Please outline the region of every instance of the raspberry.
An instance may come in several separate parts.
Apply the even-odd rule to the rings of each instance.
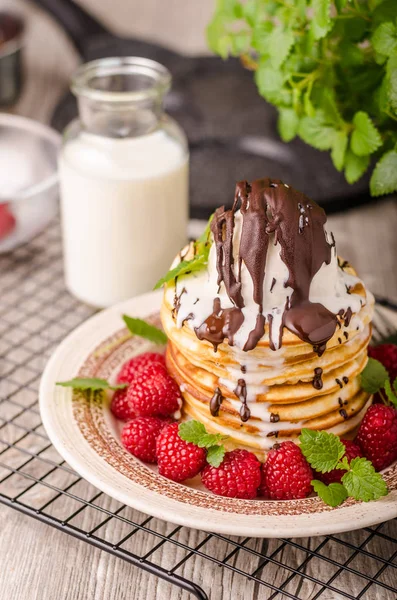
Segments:
[[[204,469],[201,475],[202,481],[206,488],[218,495],[235,498],[246,499],[252,499],[256,497],[261,477],[260,463],[254,454],[246,450],[241,449],[237,449],[226,453],[222,462],[219,467],[214,467],[208,464]]]
[[[370,460],[377,471],[384,469],[397,459],[397,412],[395,408],[381,404],[377,404],[369,407],[362,421],[355,441],[360,447],[365,457]]]
[[[113,415],[118,419],[125,421],[135,418],[136,414],[127,397],[127,393],[128,389],[126,388],[124,389],[120,389],[115,391],[112,399],[110,408]]]
[[[122,443],[126,450],[141,460],[147,463],[157,463],[156,452],[156,441],[158,436],[161,431],[169,422],[155,417],[137,417],[126,424],[122,430],[121,439]]]
[[[0,204],[0,240],[8,236],[15,228],[16,224],[16,220],[14,216],[6,203],[2,203],[4,204]]]
[[[339,483],[346,472],[347,471],[339,469],[335,469],[327,473],[321,473],[314,471],[314,478],[319,480],[328,485],[332,483]],[[363,457],[362,451],[358,445],[352,441],[348,440],[341,439],[344,445],[346,450],[345,455],[347,458],[349,463],[355,458],[359,457]]]
[[[392,383],[397,377],[397,346],[393,344],[383,344],[378,346],[368,348],[368,355],[382,363],[388,372]]]
[[[298,446],[293,441],[285,441],[269,452],[266,461],[262,467],[262,478],[259,490],[262,496],[271,499],[279,500],[288,499],[299,499],[307,497],[312,491],[313,472]]]
[[[117,382],[120,383],[124,382],[131,383],[136,376],[150,366],[156,364],[161,364],[165,369],[165,358],[162,354],[151,352],[147,352],[140,355],[136,356],[124,363],[117,377]]]
[[[179,437],[178,430],[178,423],[172,423],[163,428],[157,439],[156,450],[158,465],[158,469],[160,474],[174,481],[179,482],[195,477],[203,468],[206,462],[206,450],[197,446],[192,443],[184,441]]]
[[[170,376],[163,365],[159,362],[151,365],[135,376],[134,380],[130,384],[127,394],[127,399],[135,413],[140,416],[157,416],[162,417],[171,416],[179,410],[182,403],[179,387],[175,381]]]

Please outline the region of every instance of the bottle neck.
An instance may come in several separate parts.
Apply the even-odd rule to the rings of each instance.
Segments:
[[[78,106],[80,121],[84,131],[105,137],[118,138],[138,137],[148,134],[157,129],[160,120],[163,112],[162,98],[158,97],[157,101],[152,100],[144,102],[121,102],[115,103],[92,100],[85,97],[78,97]]]

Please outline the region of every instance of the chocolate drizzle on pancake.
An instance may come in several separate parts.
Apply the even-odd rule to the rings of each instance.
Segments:
[[[251,414],[250,410],[247,405],[247,392],[246,383],[244,379],[239,379],[238,384],[234,391],[235,395],[238,397],[242,404],[240,410],[240,417],[243,422],[246,422],[250,418]]]
[[[224,399],[224,398],[221,393],[221,391],[219,387],[218,386],[215,390],[214,394],[211,399],[210,404],[210,409],[211,415],[215,417],[218,416],[221,405]]]
[[[323,368],[318,367],[314,369],[314,378],[312,383],[313,387],[317,390],[321,390],[323,386],[322,376],[323,372]]]
[[[214,344],[214,349],[226,339],[233,346],[233,337],[244,321],[244,301],[241,289],[241,268],[243,262],[253,282],[253,300],[259,307],[254,329],[250,332],[243,350],[248,351],[254,349],[263,335],[267,318],[271,327],[271,315],[263,315],[263,293],[269,235],[274,233],[274,242],[280,244],[280,256],[288,270],[289,276],[283,286],[292,288],[292,294],[284,308],[280,330],[281,335],[284,326],[303,341],[311,344],[319,356],[324,352],[327,342],[334,334],[338,321],[337,316],[319,303],[309,301],[310,283],[323,264],[330,264],[335,241],[329,244],[324,228],[326,216],[322,208],[303,194],[285,185],[279,180],[265,178],[249,183],[245,181],[237,183],[233,209],[217,208],[211,223],[211,230],[215,240],[218,287],[223,283],[234,307],[222,310],[219,303],[214,306],[214,311],[201,326],[195,329],[197,336]],[[243,220],[236,264],[233,254],[233,239],[236,211],[240,208]],[[345,327],[349,324],[352,312],[350,308],[344,313]],[[271,289],[276,285],[273,279]],[[272,341],[272,349],[276,349]]]

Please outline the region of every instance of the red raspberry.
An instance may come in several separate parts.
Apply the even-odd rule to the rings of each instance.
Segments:
[[[148,367],[155,364],[162,364],[165,369],[165,358],[162,354],[151,352],[147,352],[140,355],[136,356],[124,363],[117,377],[117,382],[120,383],[124,382],[129,383],[140,373]]]
[[[179,482],[195,477],[203,468],[206,462],[206,450],[183,440],[179,437],[178,428],[178,423],[172,423],[163,428],[157,439],[156,447],[156,451],[158,463],[158,469],[160,474],[174,481]]]
[[[285,441],[269,452],[266,461],[262,467],[262,478],[259,490],[261,495],[267,498],[275,500],[292,499],[299,499],[307,497],[312,491],[313,472],[298,446],[293,441]]]
[[[206,488],[218,495],[234,498],[248,499],[252,499],[256,497],[261,477],[260,462],[254,454],[246,450],[241,449],[237,449],[230,452],[226,452],[223,460],[219,467],[214,467],[208,464],[203,470],[201,475],[202,481]]]
[[[122,443],[126,450],[141,460],[147,463],[157,463],[156,452],[156,441],[158,436],[161,431],[169,422],[155,417],[137,417],[126,424],[122,430],[121,439]]]
[[[123,389],[119,389],[114,392],[110,407],[111,411],[116,418],[125,421],[129,420],[135,417],[136,413],[128,400],[127,395],[128,387]]]
[[[320,473],[314,470],[314,478],[319,480],[328,485],[332,483],[339,483],[346,472],[347,471],[339,469],[335,469],[327,473]],[[349,463],[355,458],[359,457],[363,457],[362,451],[358,445],[352,441],[348,440],[341,439],[344,445],[346,450],[345,455],[347,458]]]
[[[10,210],[8,204],[4,203],[0,205],[0,240],[8,236],[15,228],[16,224],[16,220],[13,214]]]
[[[142,416],[156,416],[163,417],[170,416],[177,412],[180,408],[182,403],[179,387],[169,374],[161,363],[157,363],[150,366],[135,376],[128,389],[127,398],[136,414]]]
[[[355,441],[360,447],[365,457],[371,461],[375,469],[379,471],[387,467],[397,459],[397,412],[395,408],[381,404],[377,404],[369,407],[362,421]]]
[[[397,377],[397,345],[391,344],[383,344],[378,346],[368,348],[368,355],[372,358],[377,360],[383,364],[389,373],[392,384]]]

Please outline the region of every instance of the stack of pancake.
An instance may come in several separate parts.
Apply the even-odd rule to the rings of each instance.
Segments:
[[[365,288],[350,265],[334,257],[329,268],[334,270],[339,283],[336,287],[339,305],[344,306],[335,316],[334,332],[327,340],[320,352],[317,346],[286,328],[284,318],[281,327],[281,343],[276,349],[271,337],[271,317],[264,318],[263,333],[254,348],[248,350],[240,344],[231,345],[226,335],[220,343],[198,337],[199,320],[193,316],[194,308],[208,293],[218,250],[213,243],[208,265],[203,273],[187,274],[167,284],[161,311],[162,324],[169,339],[166,356],[168,369],[179,385],[184,399],[183,410],[186,415],[202,422],[209,431],[229,435],[228,446],[246,448],[254,451],[261,459],[276,442],[297,438],[304,427],[319,430],[323,429],[344,436],[356,428],[371,400],[370,396],[360,388],[360,374],[367,362],[367,348],[371,335],[371,321],[373,309],[373,297]],[[219,303],[225,305],[226,292],[218,278]],[[202,296],[193,302],[188,292],[190,281],[193,285],[195,295]],[[182,322],[177,316],[185,299],[184,315],[191,311]],[[270,293],[265,280],[264,295]],[[341,281],[345,296],[341,298]],[[289,305],[283,308],[287,315]]]

